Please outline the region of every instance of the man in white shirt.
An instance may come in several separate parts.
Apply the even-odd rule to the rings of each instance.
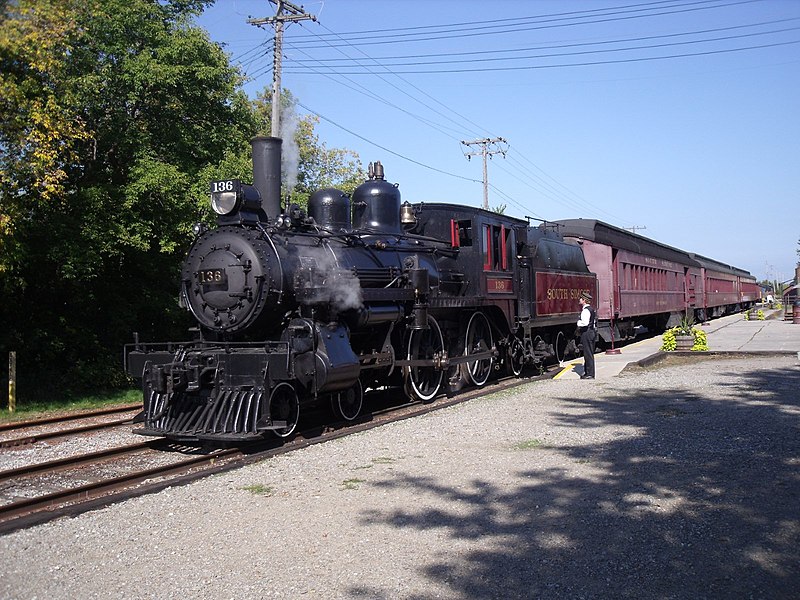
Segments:
[[[582,308],[580,318],[577,323],[580,334],[580,338],[584,360],[584,372],[580,379],[595,379],[595,367],[594,354],[597,335],[596,328],[596,311],[591,307],[592,295],[585,291],[580,294],[579,301]]]

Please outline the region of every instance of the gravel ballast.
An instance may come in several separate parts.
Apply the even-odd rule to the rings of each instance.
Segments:
[[[0,597],[17,599],[130,598],[585,598],[798,598],[800,580],[800,367],[795,357],[691,361],[647,371],[631,371],[609,380],[540,381],[433,413],[302,450],[188,485],[0,537]]]

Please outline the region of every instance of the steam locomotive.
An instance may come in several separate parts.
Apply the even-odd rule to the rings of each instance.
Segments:
[[[198,323],[192,341],[126,345],[125,358],[127,373],[141,379],[144,400],[138,433],[185,442],[241,443],[260,439],[271,433],[283,438],[293,435],[305,407],[329,403],[340,420],[354,421],[362,411],[365,390],[389,386],[402,387],[409,398],[426,402],[465,385],[484,386],[498,371],[517,375],[578,353],[574,335],[581,292],[594,295],[600,339],[607,343],[633,336],[640,325],[659,331],[688,314],[700,320],[747,308],[758,300],[757,281],[746,271],[654,241],[598,221],[578,219],[538,224],[467,206],[434,203],[402,204],[398,186],[386,181],[381,163],[370,164],[369,177],[350,197],[331,187],[311,194],[307,214],[294,205],[280,209],[280,138],[256,137],[252,142],[254,184],[230,180],[211,182],[210,198],[218,226],[201,228],[182,266],[180,301]]]
[[[386,181],[381,163],[370,164],[369,177],[350,197],[332,187],[312,193],[306,214],[295,205],[280,210],[280,138],[258,137],[252,140],[254,184],[231,180],[211,182],[210,195],[218,226],[205,230],[202,226],[182,266],[180,300],[197,323],[194,340],[161,344],[132,343],[125,348],[126,370],[142,382],[144,402],[137,433],[185,442],[242,443],[269,435],[292,436],[305,406],[329,402],[338,417],[351,422],[361,414],[365,389],[387,386],[402,387],[409,398],[430,402],[440,393],[469,385],[483,387],[497,371],[516,374],[577,352],[574,336],[579,294],[585,290],[596,295],[597,279],[587,266],[579,244],[568,242],[546,222],[534,228],[526,221],[467,206],[402,203],[398,186]]]

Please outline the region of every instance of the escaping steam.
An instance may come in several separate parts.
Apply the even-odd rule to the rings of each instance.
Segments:
[[[340,312],[352,309],[358,309],[363,307],[363,300],[361,286],[357,277],[350,271],[339,267],[335,260],[328,251],[322,248],[307,248],[308,254],[300,259],[304,267],[313,268],[317,275],[314,279],[324,290],[324,296],[317,299],[330,303],[333,308]]]
[[[363,307],[363,301],[360,283],[355,275],[348,271],[337,271],[327,281],[331,295],[331,304],[339,311],[344,311],[350,309],[357,309]]]
[[[297,185],[300,153],[296,137],[299,121],[293,106],[288,106],[283,109],[281,119],[281,137],[283,141],[282,150],[282,171],[285,177],[285,192],[287,195],[291,193]]]

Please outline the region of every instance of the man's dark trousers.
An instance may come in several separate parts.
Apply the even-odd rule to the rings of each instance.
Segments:
[[[595,362],[594,355],[596,340],[596,332],[590,328],[587,328],[586,331],[583,331],[580,336],[584,360],[584,375],[594,377],[595,375]]]

